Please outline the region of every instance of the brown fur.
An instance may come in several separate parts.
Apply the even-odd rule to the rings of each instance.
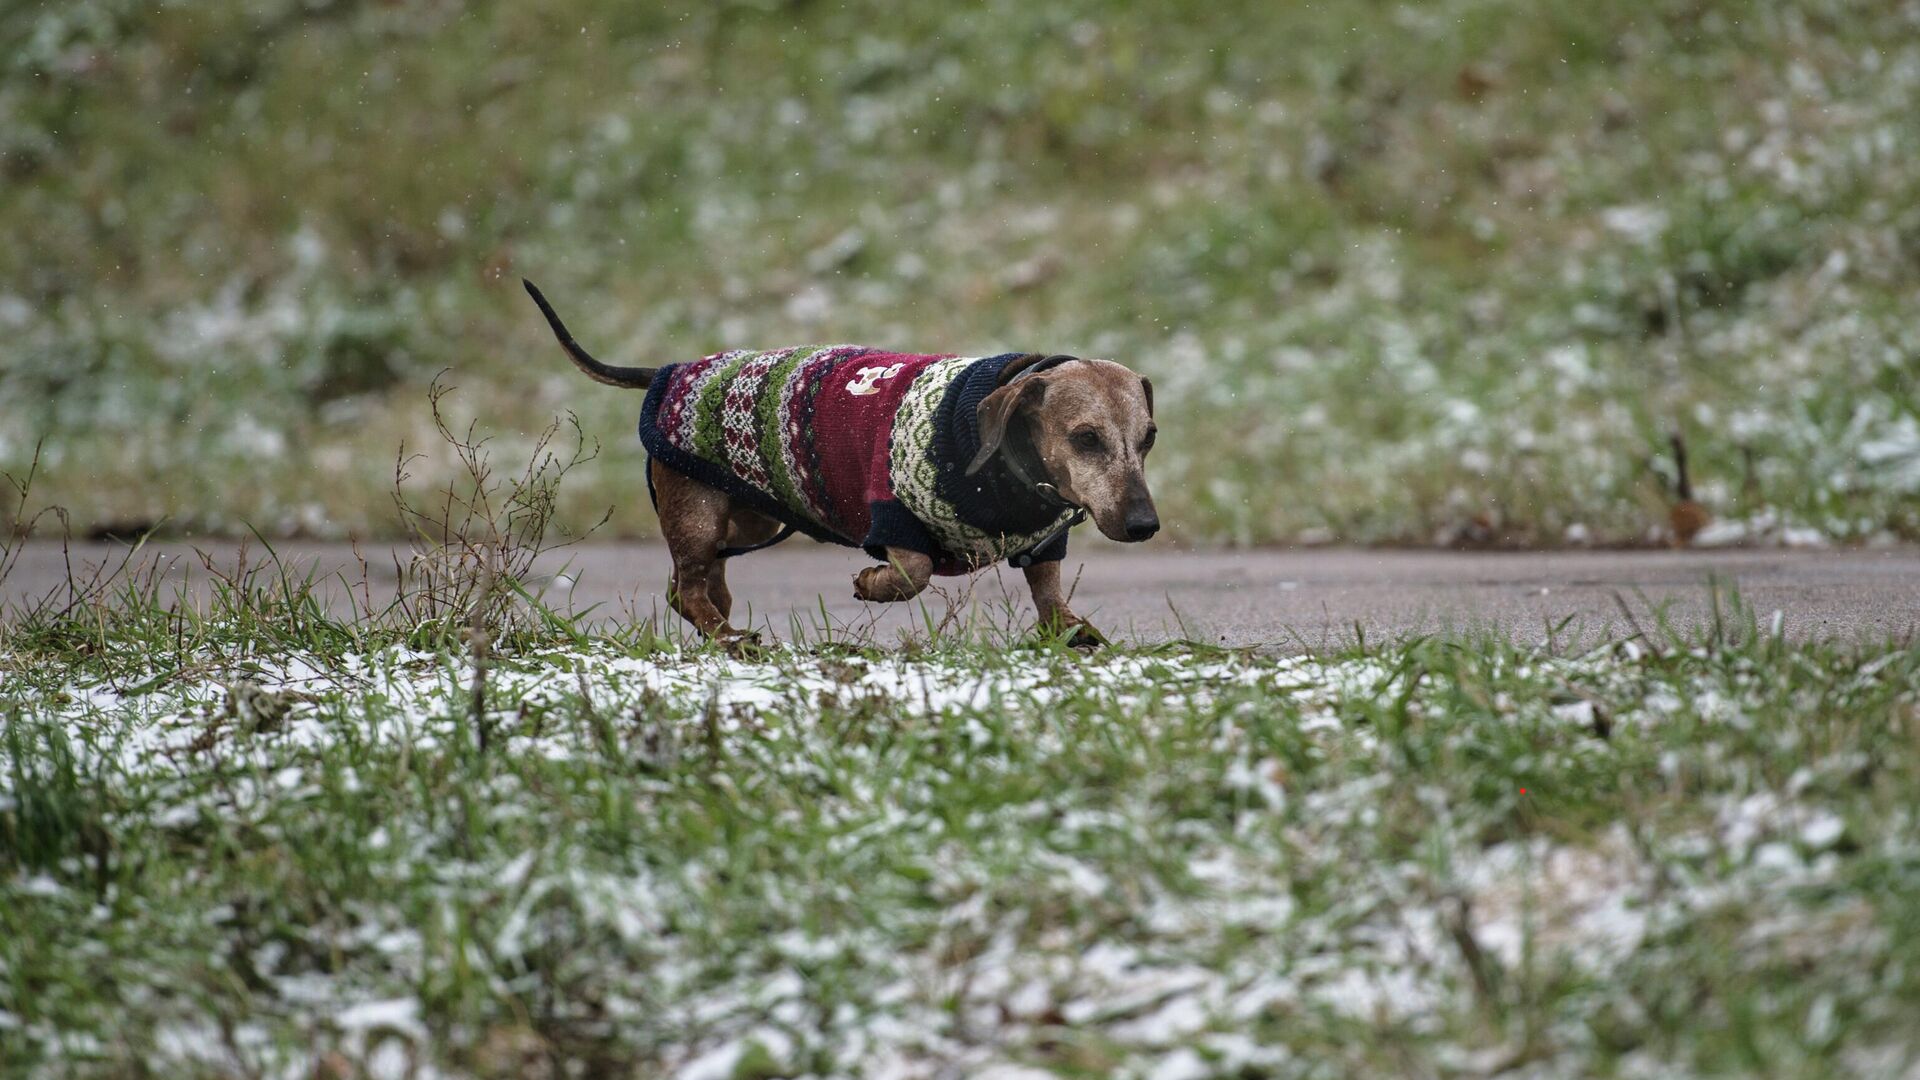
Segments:
[[[1144,459],[1154,434],[1152,384],[1120,364],[1102,360],[1073,360],[1012,379],[1044,358],[1036,355],[1002,373],[1010,382],[988,395],[979,408],[983,448],[968,470],[978,469],[1001,448],[1011,425],[1023,422],[1049,482],[1061,498],[1086,510],[1098,529],[1112,540],[1144,541],[1160,527],[1144,474]],[[737,650],[753,646],[758,636],[731,625],[732,599],[720,551],[763,543],[781,531],[779,521],[735,504],[730,496],[652,460],[649,464],[662,532],[673,562],[668,604],[701,634]],[[863,569],[854,579],[855,597],[868,602],[901,602],[917,596],[929,583],[934,565],[927,554],[889,547],[887,564]],[[1099,631],[1071,611],[1061,590],[1059,562],[1030,565],[1024,572],[1043,629],[1082,647],[1106,643]],[[654,369],[606,367],[579,348],[531,283],[528,288],[577,366],[598,381],[630,388],[645,387]]]

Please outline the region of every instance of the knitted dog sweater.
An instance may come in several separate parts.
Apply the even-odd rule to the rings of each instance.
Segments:
[[[932,556],[936,574],[965,573],[1004,558],[1035,562],[1063,559],[1071,510],[1040,506],[1004,468],[993,464],[968,478],[963,471],[979,447],[977,408],[1019,353],[980,358],[895,353],[846,345],[728,352],[658,370],[645,398],[638,432],[648,453],[670,467],[814,538],[860,547],[882,560],[889,545]]]

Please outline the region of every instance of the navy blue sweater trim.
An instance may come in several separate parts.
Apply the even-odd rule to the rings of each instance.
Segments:
[[[1052,540],[1028,553],[1027,558],[1029,563],[1057,562],[1065,559],[1068,548],[1069,530],[1062,529]]]
[[[897,547],[926,554],[938,562],[951,563],[951,555],[942,550],[921,521],[896,500],[875,500],[869,504],[870,527],[861,545],[866,552],[875,558],[884,561],[888,558],[886,551],[887,547]]]

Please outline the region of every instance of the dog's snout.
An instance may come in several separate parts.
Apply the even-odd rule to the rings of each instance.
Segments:
[[[1129,542],[1137,542],[1149,539],[1159,530],[1160,524],[1156,513],[1151,505],[1137,506],[1129,511],[1124,522],[1126,537]]]

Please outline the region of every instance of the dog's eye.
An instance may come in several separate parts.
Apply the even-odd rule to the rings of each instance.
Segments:
[[[1090,453],[1100,451],[1104,446],[1104,442],[1099,432],[1091,430],[1084,430],[1073,434],[1070,440],[1072,445],[1078,450]]]
[[[1157,436],[1157,429],[1149,429],[1145,434],[1139,446],[1139,451],[1143,456],[1150,451],[1155,444]]]

